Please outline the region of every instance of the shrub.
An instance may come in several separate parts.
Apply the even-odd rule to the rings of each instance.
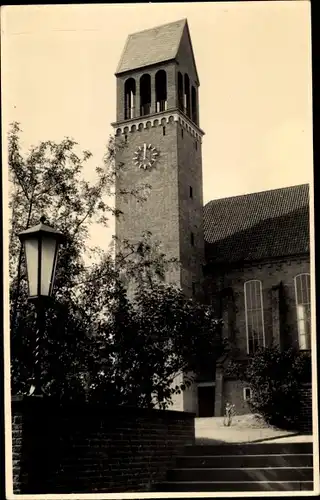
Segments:
[[[299,390],[302,382],[311,382],[311,369],[310,354],[305,352],[301,352],[293,348],[281,351],[278,346],[271,346],[271,347],[260,349],[250,361],[245,371],[245,377],[246,381],[252,389],[252,397],[250,404],[252,411],[256,412],[262,415],[266,421],[272,425],[288,429],[292,429],[297,428],[300,412],[301,403]]]
[[[235,362],[231,363],[228,367],[228,374],[243,381],[251,387],[252,391],[252,397],[249,403],[252,411],[261,415],[267,423],[286,429],[297,429],[299,421],[301,404],[301,397],[300,388],[302,383],[311,382],[311,364],[310,353],[292,348],[281,351],[278,346],[272,345],[271,347],[261,348],[249,360],[248,364],[245,366]]]

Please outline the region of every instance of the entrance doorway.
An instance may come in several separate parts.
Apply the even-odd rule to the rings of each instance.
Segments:
[[[215,388],[213,384],[209,386],[198,386],[198,417],[214,417],[215,392]]]

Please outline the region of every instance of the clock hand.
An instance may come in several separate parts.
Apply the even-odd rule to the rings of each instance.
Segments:
[[[143,158],[145,161],[146,157],[146,142],[144,145],[144,158]]]

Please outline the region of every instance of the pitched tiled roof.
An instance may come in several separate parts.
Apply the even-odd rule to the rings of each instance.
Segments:
[[[117,74],[154,64],[174,59],[177,55],[184,28],[188,22],[185,18],[184,19],[133,34],[128,36],[116,73]]]
[[[309,184],[294,186],[250,194],[214,200],[206,204],[204,208],[204,230],[207,260],[213,262],[244,262],[269,258],[301,254],[309,252]]]

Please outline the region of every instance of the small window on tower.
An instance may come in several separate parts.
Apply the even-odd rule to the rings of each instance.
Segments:
[[[192,231],[190,236],[191,244],[193,247],[194,245],[194,234]]]
[[[195,141],[195,149],[197,150],[198,149],[197,146],[197,141]]]
[[[190,198],[193,198],[193,190],[192,186],[189,186],[189,194]]]
[[[166,128],[167,127],[163,126],[163,136],[167,135],[166,134]]]
[[[124,135],[125,143],[127,143],[127,140],[128,138],[127,134]]]
[[[183,127],[181,130],[181,136],[183,139]]]

